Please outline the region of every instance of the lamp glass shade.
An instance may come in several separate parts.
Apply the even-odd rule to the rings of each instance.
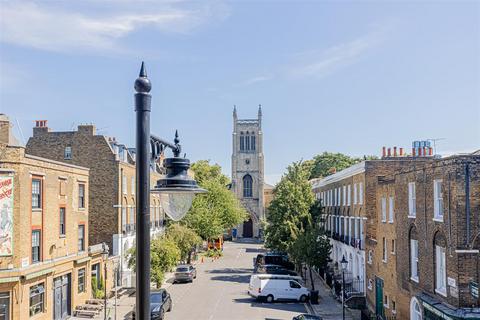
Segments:
[[[344,272],[347,268],[348,261],[345,259],[345,256],[343,256],[341,262],[342,270],[344,270]]]
[[[160,193],[160,197],[161,205],[167,215],[174,221],[178,221],[182,219],[186,214],[192,205],[193,197],[194,199],[195,193],[193,192],[181,192],[169,191],[171,192]]]

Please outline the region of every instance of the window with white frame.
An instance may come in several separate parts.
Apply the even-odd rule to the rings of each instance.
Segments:
[[[358,227],[359,222],[359,218],[357,216],[354,221],[354,236],[357,242],[359,239],[359,225]]]
[[[417,282],[419,281],[418,272],[418,241],[415,239],[410,239],[410,278],[415,281]]]
[[[45,301],[44,297],[45,293],[45,288],[44,283],[41,283],[30,287],[29,294],[29,313],[30,317],[44,312],[45,310]]]
[[[356,205],[357,203],[357,183],[354,183],[353,192],[353,204]]]
[[[409,183],[408,184],[408,194],[409,216],[411,217],[415,217],[416,215],[416,193],[415,182],[411,182]]]
[[[386,199],[387,198],[383,197],[381,199],[381,210],[382,218],[382,222],[386,222]]]
[[[67,160],[68,160],[72,159],[72,150],[71,146],[66,146],[64,150],[64,159]]]
[[[445,248],[438,245],[435,246],[436,276],[436,281],[435,291],[440,294],[446,296],[446,261]]]
[[[359,204],[363,204],[363,184],[361,181],[359,184],[359,197],[358,202]]]
[[[372,264],[373,262],[373,254],[372,250],[369,250],[368,253],[368,258],[367,262],[368,264]]]
[[[127,208],[124,206],[123,205],[121,209],[122,213],[122,230],[125,231],[126,231],[126,227],[125,227],[127,223]]]
[[[391,254],[394,255],[396,254],[396,246],[395,239],[392,239],[391,242]]]
[[[394,200],[393,196],[390,196],[389,199],[389,223],[393,223],[394,221]]]
[[[388,295],[385,294],[384,297],[384,306],[385,308],[389,308],[389,304]]]
[[[347,188],[344,184],[343,189],[343,206],[346,206],[346,192]]]
[[[387,240],[384,236],[383,239],[383,245],[382,258],[383,262],[387,262],[388,257],[387,252],[388,248],[387,250]]]
[[[347,188],[347,205],[350,206],[351,204],[351,185],[348,185]]]
[[[392,313],[394,313],[395,315],[396,311],[396,303],[393,299],[391,302],[392,302]]]
[[[434,219],[443,221],[443,204],[442,185],[442,180],[434,180]]]
[[[134,195],[135,193],[135,188],[136,190],[135,183],[135,177],[131,177],[131,194]]]

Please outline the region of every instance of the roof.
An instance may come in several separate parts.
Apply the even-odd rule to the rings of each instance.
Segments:
[[[312,188],[316,188],[324,186],[344,179],[361,173],[365,172],[365,161],[361,162],[353,165],[345,169],[328,176],[324,178],[319,179],[315,179],[311,180]]]

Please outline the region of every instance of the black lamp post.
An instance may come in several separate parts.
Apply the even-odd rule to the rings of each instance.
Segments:
[[[102,245],[102,254],[104,262],[104,320],[107,320],[107,274],[107,261],[109,253],[108,247],[105,242]]]
[[[149,228],[150,216],[150,192],[160,193],[161,203],[165,211],[173,220],[178,221],[184,216],[191,206],[194,195],[206,191],[197,186],[196,182],[186,174],[190,165],[189,159],[180,158],[181,147],[176,133],[174,145],[150,134],[151,88],[151,83],[147,76],[144,63],[142,62],[140,73],[135,82],[136,142],[136,198],[137,210],[136,223],[137,227],[136,234],[136,319],[150,320],[150,232]],[[161,152],[168,147],[173,151],[175,157],[166,159],[164,163],[167,169],[167,176],[163,179],[158,180],[154,189],[150,190],[150,162],[158,158]],[[151,154],[149,150],[149,144],[151,148]]]
[[[348,262],[343,254],[341,262],[342,270],[342,293],[341,291],[342,297],[342,319],[344,320],[345,318],[345,304],[344,306],[345,300],[345,271],[347,267]]]

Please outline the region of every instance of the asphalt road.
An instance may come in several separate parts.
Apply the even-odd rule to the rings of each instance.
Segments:
[[[297,314],[306,312],[305,305],[300,303],[270,303],[257,302],[247,294],[249,280],[253,270],[253,259],[262,249],[261,245],[254,243],[239,243],[226,242],[224,250],[224,256],[212,262],[211,259],[197,265],[197,279],[192,283],[173,284],[167,288],[171,295],[173,302],[173,311],[166,313],[166,320],[252,320],[260,319],[267,320],[277,320],[290,319]]]

